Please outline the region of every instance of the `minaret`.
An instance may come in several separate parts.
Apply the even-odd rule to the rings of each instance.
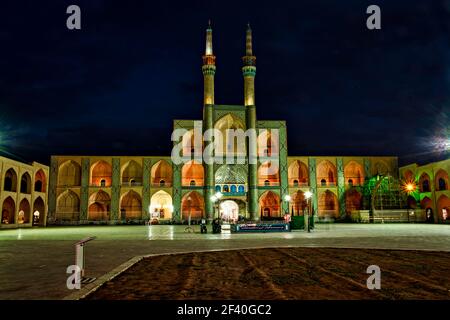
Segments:
[[[246,55],[242,58],[243,62],[242,70],[244,79],[244,104],[246,107],[246,119],[247,129],[256,130],[256,118],[255,95],[254,80],[256,72],[256,58],[253,54],[252,45],[252,31],[249,24],[248,25],[246,35]],[[260,216],[258,210],[257,158],[256,153],[257,145],[256,147],[257,142],[250,139],[247,146],[248,158],[249,162],[248,167],[248,211],[252,220],[259,220]]]
[[[212,34],[212,30],[210,20],[208,27],[206,31],[206,40],[205,55],[203,55],[203,63],[202,70],[204,77],[204,105],[210,105],[214,104],[214,77],[216,68],[215,63],[215,57],[213,53]]]
[[[215,62],[215,56],[213,55],[212,32],[211,24],[210,21],[206,33],[206,44],[205,53],[203,56],[203,63],[202,70],[204,77],[204,96],[203,119],[203,128],[204,132],[213,129],[214,105],[214,77],[216,69]],[[214,164],[204,162],[205,176],[204,194],[205,196],[205,216],[210,224],[215,217],[214,214],[214,204],[211,199],[214,194],[215,183],[214,168]],[[212,149],[208,148],[208,156],[212,158],[213,156]],[[205,149],[212,142],[205,142]]]
[[[248,25],[246,35],[246,55],[242,58],[243,62],[243,66],[242,70],[244,78],[244,102],[245,106],[255,105],[255,97],[254,80],[256,72],[256,58],[253,54],[252,45],[252,31],[249,23]]]

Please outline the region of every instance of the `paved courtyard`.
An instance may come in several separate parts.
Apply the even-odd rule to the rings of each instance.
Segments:
[[[450,253],[431,251],[324,248],[298,248],[272,248],[190,253],[174,255],[165,255],[145,258],[111,280],[105,283],[94,292],[88,295],[85,299],[102,300],[239,300],[243,299],[258,300],[318,300],[380,299],[385,300],[450,300]],[[380,290],[368,290],[366,269],[370,265],[378,265],[381,271]],[[154,272],[164,266],[164,272],[160,273]]]
[[[156,253],[188,252],[218,249],[229,249],[271,247],[324,247],[347,248],[408,249],[450,251],[450,225],[402,224],[334,224],[332,225],[318,225],[314,232],[294,231],[289,233],[225,234],[218,235],[198,233],[198,226],[193,226],[197,233],[186,233],[183,226],[106,226],[60,227],[7,230],[0,230],[0,299],[61,299],[72,292],[66,288],[66,267],[74,263],[74,242],[88,236],[94,236],[98,238],[86,246],[86,277],[99,277],[135,256]],[[161,269],[156,272],[165,272]]]

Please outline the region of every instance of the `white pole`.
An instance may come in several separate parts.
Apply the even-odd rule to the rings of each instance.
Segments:
[[[81,278],[85,277],[84,276],[84,261],[85,263],[84,256],[84,244],[92,240],[96,239],[96,237],[90,237],[83,239],[76,243],[75,246],[76,254],[75,261],[75,265],[76,265],[80,268],[81,272]]]
[[[80,268],[81,272],[81,277],[84,277],[84,248],[83,244],[76,244],[76,259],[75,264]]]

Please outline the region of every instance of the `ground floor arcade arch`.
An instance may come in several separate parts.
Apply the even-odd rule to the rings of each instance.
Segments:
[[[439,217],[442,221],[446,222],[450,221],[450,198],[445,195],[441,195],[438,200],[437,203],[437,208],[439,216]]]
[[[33,225],[43,225],[45,220],[45,204],[41,197],[37,197],[33,205]]]
[[[31,210],[30,205],[27,199],[22,199],[22,200],[19,205],[19,210],[17,220],[18,224],[26,224],[30,223],[31,219]]]
[[[186,221],[190,218],[191,220],[195,219],[196,220],[201,219],[204,215],[205,210],[204,205],[204,201],[203,196],[199,193],[195,191],[191,191],[185,195],[182,199],[181,212],[182,210],[182,220]]]
[[[173,207],[172,201],[172,197],[166,192],[161,190],[154,194],[151,198],[150,210],[150,214],[152,218],[163,219],[172,219]]]
[[[111,200],[110,196],[105,192],[101,190],[92,194],[89,199],[88,216],[88,220],[95,221],[101,221],[108,220],[109,216]]]
[[[1,223],[4,224],[14,224],[15,222],[15,207],[16,209],[15,203],[12,197],[7,197],[4,201],[2,206],[2,210]]]
[[[427,197],[425,197],[420,201],[421,208],[425,210],[425,215],[427,223],[428,222],[433,222],[434,220],[433,204],[431,199]]]
[[[129,219],[133,220],[134,218],[138,220],[142,218],[142,203],[141,196],[136,192],[131,190],[121,196],[120,207],[121,220]]]
[[[337,218],[339,213],[339,209],[338,200],[336,194],[329,190],[327,190],[320,194],[318,204],[318,216],[321,218],[329,217],[333,218]]]
[[[280,199],[279,195],[272,191],[266,191],[266,192],[262,194],[260,198],[259,203],[261,218],[269,218],[280,217],[281,215]]]
[[[345,205],[346,215],[350,218],[353,211],[358,211],[363,209],[363,197],[361,193],[356,189],[352,188],[345,192]]]

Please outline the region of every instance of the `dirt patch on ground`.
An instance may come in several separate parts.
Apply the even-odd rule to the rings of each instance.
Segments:
[[[123,300],[146,299],[197,299],[201,300],[212,299],[345,299],[450,299],[450,253],[438,252],[387,250],[309,248],[281,248],[279,249],[260,249],[199,253],[194,253],[146,258],[88,296],[87,299],[118,299]],[[369,276],[366,272],[368,265],[378,265],[381,269],[381,290],[367,290],[366,281]]]

